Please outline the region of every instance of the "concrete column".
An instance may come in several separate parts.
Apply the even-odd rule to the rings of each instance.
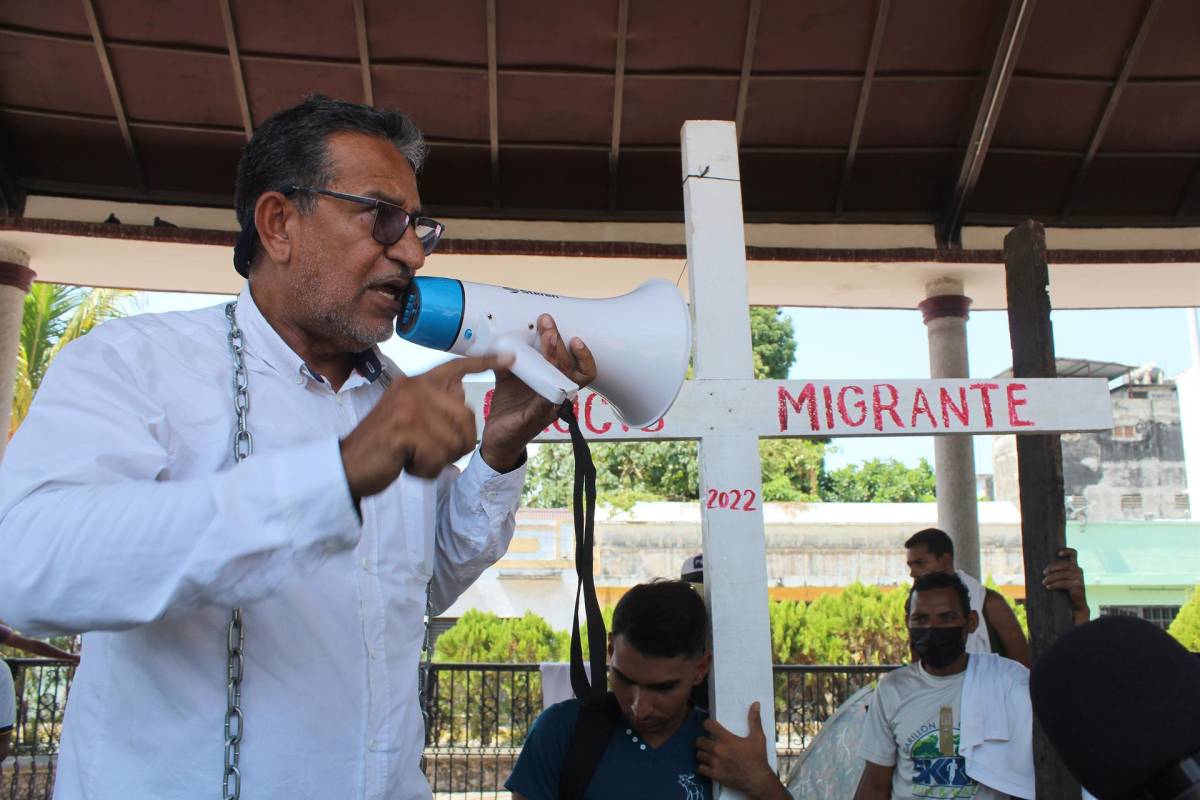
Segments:
[[[8,438],[11,410],[24,299],[36,275],[28,266],[30,257],[25,252],[0,241],[0,459],[2,459]]]
[[[955,545],[955,565],[981,581],[979,531],[973,441],[970,435],[935,436],[935,466],[938,514],[938,526],[949,534]],[[926,285],[926,300],[919,304],[928,333],[931,378],[969,378],[966,326],[971,299],[963,295],[962,281],[952,278],[941,278]]]

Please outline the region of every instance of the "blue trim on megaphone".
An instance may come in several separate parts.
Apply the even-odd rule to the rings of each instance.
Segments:
[[[430,277],[413,277],[404,299],[404,306],[396,322],[397,334],[403,339],[426,347],[448,352],[457,340],[462,327],[465,295],[461,282],[453,278]]]

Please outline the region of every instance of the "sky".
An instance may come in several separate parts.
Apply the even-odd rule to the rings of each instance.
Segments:
[[[792,320],[797,340],[796,360],[788,377],[794,379],[890,379],[929,377],[926,331],[918,310],[868,310],[785,308],[784,313]],[[1187,312],[1178,309],[1059,311],[1051,312],[1056,356],[1116,362],[1136,366],[1154,362],[1171,378],[1191,366]],[[973,312],[967,325],[968,349],[971,377],[991,377],[1012,366],[1006,311]],[[929,437],[863,437],[832,440],[826,463],[832,469],[874,458],[893,458],[914,467],[922,456],[933,463],[933,442]],[[446,355],[393,338],[381,347],[408,374],[418,374],[447,359]],[[141,311],[156,312],[204,307],[228,300],[220,295],[141,292],[139,306]],[[991,473],[991,437],[979,436],[975,438],[976,473]]]

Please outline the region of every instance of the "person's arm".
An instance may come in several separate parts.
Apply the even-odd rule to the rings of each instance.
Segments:
[[[751,703],[748,716],[749,731],[746,737],[736,736],[713,718],[704,721],[704,729],[708,735],[696,741],[699,774],[732,789],[743,792],[753,800],[793,800],[768,762],[766,755],[766,738],[762,727],[759,702]]]
[[[854,796],[854,800],[890,800],[894,767],[877,764],[867,760],[865,764],[865,768]]]
[[[1020,663],[1027,667],[1031,667],[1031,656],[1028,642],[1013,611],[1008,605],[1003,596],[993,590],[988,590],[984,604],[984,612],[985,620],[998,635],[1007,657]]]
[[[258,454],[229,469],[187,480],[168,480],[175,468],[172,448],[179,446],[163,411],[141,386],[139,373],[127,363],[131,344],[99,329],[64,349],[52,365],[27,418],[10,443],[0,469],[0,605],[13,624],[32,635],[132,628],[179,611],[210,605],[238,606],[272,594],[284,580],[310,574],[332,553],[355,546],[360,532],[335,436],[275,452]]]
[[[460,476],[455,468],[444,470],[438,481],[438,522],[431,596],[434,614],[445,610],[490,566],[504,555],[511,540],[525,475],[526,444],[555,420],[558,410],[505,369],[496,370],[496,386],[478,450]],[[541,351],[553,365],[581,387],[591,383],[597,374],[594,359],[585,345],[576,338],[568,348],[548,314],[538,318]]]
[[[490,566],[503,557],[513,536],[525,473],[524,465],[508,473],[497,473],[476,453],[461,474],[451,465],[438,480],[437,528],[431,587],[431,601],[434,614],[442,613]]]
[[[1058,552],[1058,557],[1045,568],[1043,584],[1047,589],[1067,592],[1071,601],[1074,625],[1086,624],[1090,619],[1090,609],[1087,603],[1083,572],[1077,562],[1077,551],[1072,548],[1064,548]]]
[[[69,661],[77,665],[81,659],[79,655],[61,649],[40,640],[28,638],[12,632],[4,641],[5,645],[33,654],[53,659]]]

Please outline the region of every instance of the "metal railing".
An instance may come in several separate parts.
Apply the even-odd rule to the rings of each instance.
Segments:
[[[537,664],[434,663],[426,700],[430,719],[426,737],[425,771],[436,797],[473,798],[508,798],[502,787],[537,716],[542,712],[542,678]],[[13,672],[18,698],[18,717],[10,756],[0,767],[0,800],[43,800],[51,796],[63,712],[73,668],[64,662],[22,658],[6,660]],[[780,771],[785,772],[818,732],[822,723],[852,694],[896,667],[886,666],[776,665],[774,669],[776,733]]]
[[[8,756],[0,766],[0,798],[11,800],[50,800],[52,793],[63,715],[74,667],[69,662],[34,658],[12,658],[4,660],[12,673],[17,705],[15,723]]]

